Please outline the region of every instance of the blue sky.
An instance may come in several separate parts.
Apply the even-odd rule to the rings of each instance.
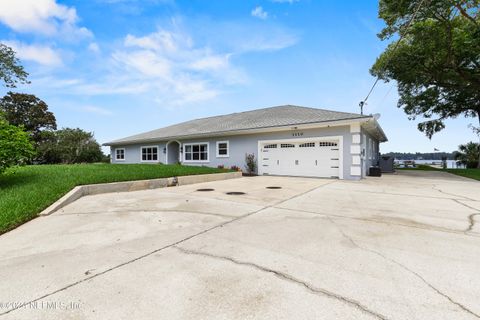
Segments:
[[[137,133],[196,118],[285,104],[291,104],[358,113],[358,102],[363,99],[374,81],[368,70],[386,45],[376,37],[383,24],[377,17],[377,0],[353,1],[276,0],[253,1],[245,0],[193,0],[187,1],[163,0],[100,0],[78,1],[42,0],[0,1],[0,41],[14,48],[30,75],[31,84],[17,87],[16,91],[35,94],[47,103],[56,116],[59,127],[79,127],[93,132],[100,143]],[[447,122],[447,128],[430,140],[416,129],[416,122],[408,120],[402,110],[396,107],[397,96],[395,85],[381,83],[373,93],[365,109],[366,113],[381,113],[380,122],[389,138],[380,151],[430,152],[435,148],[445,151],[455,150],[458,144],[477,139],[468,125],[473,120],[461,118]],[[0,88],[0,94],[6,94],[6,88]]]

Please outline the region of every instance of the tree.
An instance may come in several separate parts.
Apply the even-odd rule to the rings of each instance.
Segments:
[[[6,87],[16,87],[16,83],[28,83],[27,79],[28,73],[24,69],[19,63],[19,60],[15,56],[15,52],[9,47],[1,43],[0,44],[0,78]]]
[[[42,131],[41,134],[41,142],[37,146],[37,156],[35,160],[39,163],[50,164],[54,164],[62,162],[61,154],[59,149],[57,135],[55,131]]]
[[[9,124],[5,115],[0,111],[0,173],[2,173],[9,167],[26,161],[35,155],[34,148],[27,133],[20,127]],[[27,78],[28,74],[20,64],[18,59],[15,56],[15,52],[9,47],[0,42],[0,81],[7,87],[15,87],[17,83],[28,83]]]
[[[423,132],[430,138],[445,127],[444,121],[449,118],[455,118],[461,116],[480,119],[480,0],[379,0],[379,15],[387,25],[378,36],[383,40],[398,36],[397,40],[392,42],[378,58],[370,70],[371,74],[387,82],[394,79],[397,83],[399,96],[398,107],[402,107],[411,121],[420,116],[425,120],[418,124],[418,129]],[[474,127],[477,133],[479,129]]]
[[[0,109],[4,114],[7,121],[12,125],[23,126],[26,131],[30,133],[34,142],[38,144],[41,140],[41,132],[44,130],[57,130],[56,119],[53,113],[48,110],[48,105],[43,101],[34,95],[19,93],[8,92],[4,97],[0,99]]]
[[[464,144],[459,146],[459,151],[456,152],[454,156],[456,161],[457,160],[468,168],[474,168],[478,167],[478,165],[480,154],[480,143],[470,142],[466,144]]]
[[[44,141],[38,147],[39,158],[46,163],[89,163],[102,161],[104,156],[99,145],[94,138],[93,134],[80,129],[65,128],[60,130],[52,132],[47,131],[42,133]]]
[[[11,125],[5,120],[0,113],[0,173],[2,173],[9,167],[15,165],[24,163],[34,155],[34,149],[29,137],[28,134],[19,127]]]

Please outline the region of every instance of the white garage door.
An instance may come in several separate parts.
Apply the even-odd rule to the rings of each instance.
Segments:
[[[297,141],[293,142],[288,140],[277,142],[260,142],[259,167],[259,174],[298,176],[313,177],[339,177],[340,149],[339,140],[319,140]]]

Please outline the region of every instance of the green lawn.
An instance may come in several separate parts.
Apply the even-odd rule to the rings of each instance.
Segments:
[[[149,179],[189,175],[225,172],[228,170],[203,167],[173,165],[131,164],[114,165],[110,164],[81,164],[77,165],[40,165],[10,168],[6,173],[0,175],[0,234],[12,229],[25,222],[35,217],[43,210],[60,198],[77,185],[79,185]]]
[[[439,169],[426,165],[419,165],[418,167],[414,168],[400,168],[398,169],[405,170],[416,170],[435,171],[439,171],[448,172],[457,175],[473,179],[478,180],[480,181],[480,169]]]
[[[478,180],[480,181],[480,169],[445,169],[444,171],[461,176],[473,179]]]

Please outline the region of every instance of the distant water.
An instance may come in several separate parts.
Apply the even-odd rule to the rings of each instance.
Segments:
[[[425,164],[437,166],[442,166],[442,161],[440,160],[395,160],[395,163],[397,163],[401,165],[405,162],[403,161],[414,161],[416,165],[421,164]],[[451,169],[460,168],[464,168],[464,166],[460,164],[457,167],[457,161],[455,160],[446,160],[447,164],[447,168]]]

